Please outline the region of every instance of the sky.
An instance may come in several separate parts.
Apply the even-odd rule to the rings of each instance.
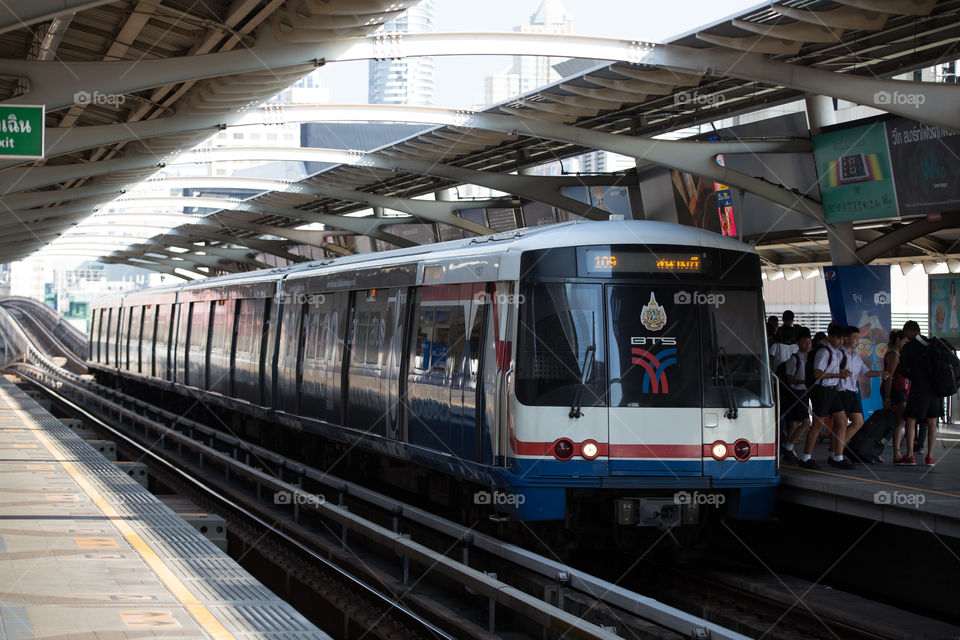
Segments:
[[[755,0],[675,0],[668,2],[649,0],[563,0],[572,17],[574,34],[643,40],[659,42],[741,12],[745,9],[760,4]],[[527,24],[542,0],[484,0],[477,2],[462,0],[436,0],[437,31],[442,32],[481,31],[511,31],[515,25]],[[482,103],[484,98],[484,77],[489,74],[508,70],[513,63],[510,56],[463,56],[459,57],[437,57],[437,107],[463,108]],[[331,101],[340,104],[367,104],[367,62],[330,63],[321,78],[323,85],[329,88]]]

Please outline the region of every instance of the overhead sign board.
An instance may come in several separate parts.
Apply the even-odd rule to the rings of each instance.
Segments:
[[[826,222],[831,223],[893,217],[899,216],[884,123],[876,122],[868,125],[837,130],[813,137],[814,152]]]
[[[878,120],[866,125],[839,128],[812,138],[826,221],[830,223],[916,215],[927,215],[956,210],[960,205],[960,182],[956,179],[960,172],[960,134],[904,118],[897,117]]]
[[[44,129],[45,109],[43,105],[0,105],[0,157],[4,158],[25,159],[42,159],[44,155]]]

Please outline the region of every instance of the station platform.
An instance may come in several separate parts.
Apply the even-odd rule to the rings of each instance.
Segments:
[[[960,424],[941,425],[940,437],[933,453],[936,467],[925,466],[919,458],[916,466],[894,466],[891,446],[887,446],[883,455],[886,463],[858,464],[852,471],[839,470],[826,464],[827,444],[818,444],[812,456],[820,468],[811,470],[785,465],[781,467],[781,479],[778,500],[916,529],[954,538],[960,538],[960,434]]]
[[[117,640],[130,638],[295,639],[323,640],[330,637],[265,587],[122,470],[110,462],[8,380],[0,377],[0,640],[39,638],[70,640]]]

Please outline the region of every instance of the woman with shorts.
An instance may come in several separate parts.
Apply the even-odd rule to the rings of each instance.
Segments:
[[[884,371],[891,373],[890,377],[882,382],[881,391],[883,402],[883,407],[891,409],[895,414],[898,420],[898,424],[894,432],[893,445],[893,452],[894,464],[900,459],[900,446],[903,435],[905,409],[909,383],[899,370],[900,360],[900,352],[907,340],[905,333],[901,330],[892,330],[888,342],[888,348],[884,356],[883,363]]]

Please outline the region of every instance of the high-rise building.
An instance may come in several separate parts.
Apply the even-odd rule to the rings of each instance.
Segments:
[[[395,60],[369,62],[368,100],[370,104],[386,104],[431,106],[435,103],[436,95],[435,79],[436,71],[435,60],[431,57],[414,57]],[[376,33],[389,33],[393,32],[414,33],[436,31],[434,0],[423,0],[410,8],[398,18],[383,25]]]
[[[487,76],[485,83],[485,92],[486,104],[495,104],[537,89],[561,78],[552,66],[561,62],[566,58],[530,56],[514,56],[512,68],[508,71]],[[524,33],[573,34],[572,18],[561,0],[543,0],[537,10],[531,17],[529,24],[514,27],[514,31]]]

